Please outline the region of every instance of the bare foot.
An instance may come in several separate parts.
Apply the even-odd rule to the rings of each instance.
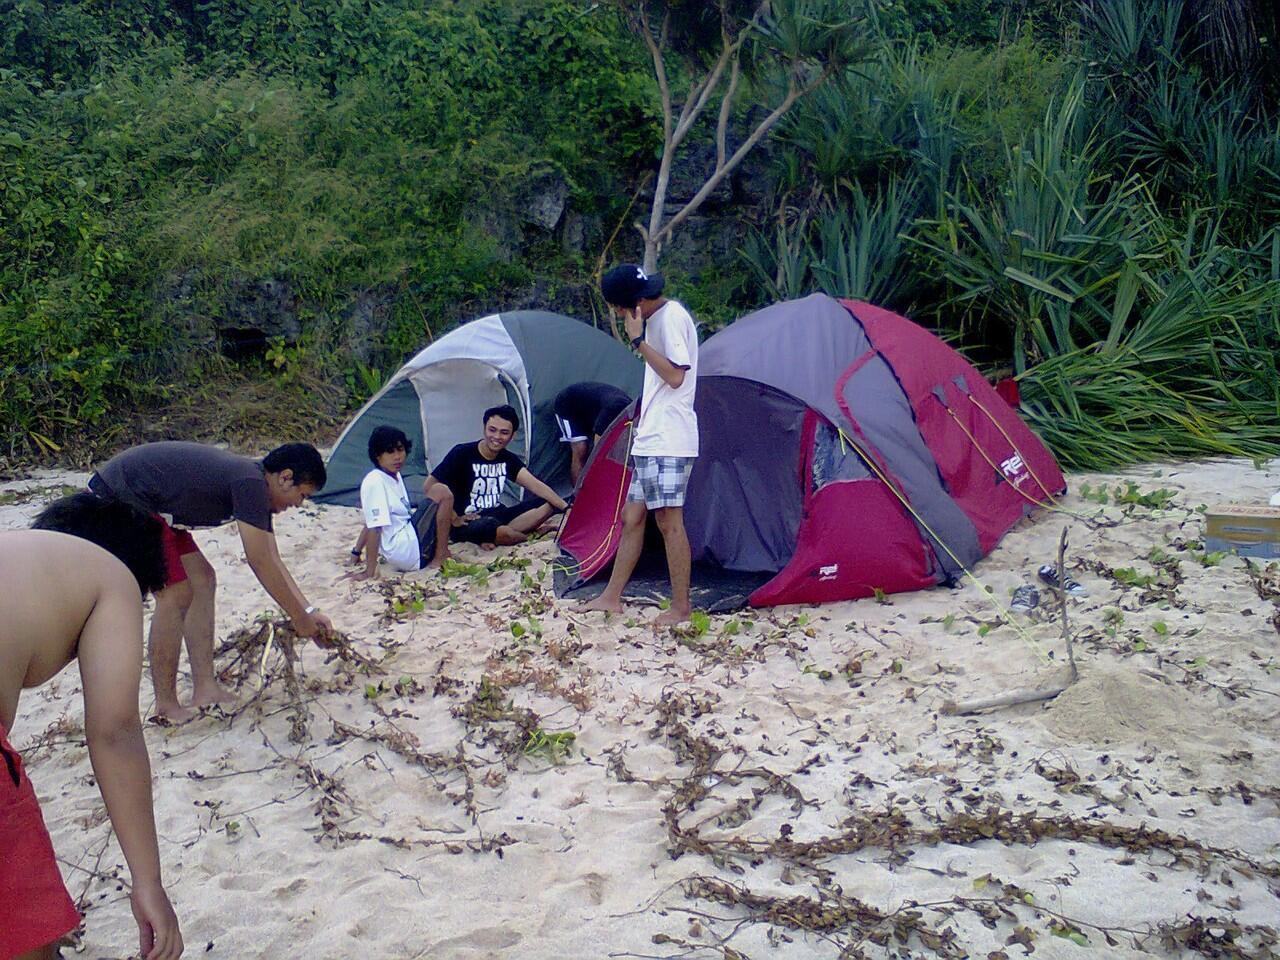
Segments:
[[[209,690],[197,690],[193,692],[191,707],[197,711],[203,707],[229,703],[237,703],[238,697],[233,693],[216,684]]]
[[[437,569],[441,567],[444,560],[452,559],[452,554],[447,549],[445,552],[429,561],[424,569]]]
[[[623,607],[621,601],[610,599],[603,594],[584,604],[581,609],[585,612],[600,611],[619,614],[623,612]]]
[[[483,551],[491,551],[496,548],[496,544],[492,543],[488,543],[479,545]]]
[[[157,704],[151,720],[162,725],[177,725],[185,723],[198,716],[200,711],[196,708],[183,706],[177,702],[166,705]]]
[[[691,610],[679,610],[672,607],[661,612],[653,621],[653,625],[658,626],[670,626],[686,622],[690,620]]]

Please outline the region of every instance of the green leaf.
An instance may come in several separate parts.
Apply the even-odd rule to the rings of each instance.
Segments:
[[[1075,302],[1076,296],[1032,275],[1011,266],[1005,268],[1003,272],[1004,276],[1044,293],[1059,298],[1069,304]]]

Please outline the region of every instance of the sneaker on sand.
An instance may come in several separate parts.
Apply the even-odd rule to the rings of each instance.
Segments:
[[[1054,565],[1046,564],[1039,568],[1038,575],[1041,580],[1053,589],[1063,589],[1068,595],[1080,597],[1087,596],[1087,591],[1085,587],[1069,576],[1066,576],[1062,584],[1059,584],[1057,570]]]
[[[1030,584],[1024,584],[1015,589],[1010,605],[1011,610],[1023,613],[1028,613],[1038,605],[1040,599],[1038,590]]]

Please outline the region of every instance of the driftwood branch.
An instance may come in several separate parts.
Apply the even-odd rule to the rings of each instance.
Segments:
[[[1069,626],[1065,590],[1061,588],[1065,580],[1065,553],[1068,531],[1064,526],[1060,539],[1057,557],[1058,599],[1062,625],[1062,635],[1068,659],[1068,676],[1064,683],[1050,688],[1014,690],[997,697],[956,702],[947,700],[939,711],[944,715],[963,715],[1012,706],[1050,700],[1068,689],[1078,678],[1078,670],[1074,655],[1073,643]]]

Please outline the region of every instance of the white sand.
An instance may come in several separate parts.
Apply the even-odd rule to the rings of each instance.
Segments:
[[[967,717],[939,716],[941,703],[1047,684],[1061,676],[1064,651],[1046,604],[1014,629],[996,624],[996,610],[975,585],[823,607],[784,608],[713,618],[707,636],[686,642],[647,629],[651,608],[608,621],[549,598],[551,542],[518,548],[537,584],[508,569],[482,583],[415,575],[394,583],[401,595],[422,586],[428,611],[392,622],[380,587],[337,579],[358,524],[355,510],[310,507],[278,519],[281,551],[302,588],[369,657],[386,657],[386,675],[349,680],[313,646],[301,652],[310,698],[309,736],[295,745],[276,653],[262,698],[232,718],[207,716],[176,730],[147,726],[165,877],[192,957],[436,958],[649,956],[831,958],[862,935],[851,928],[822,935],[746,918],[745,909],[684,896],[681,880],[716,876],[770,896],[811,896],[836,887],[884,912],[912,902],[950,904],[951,916],[926,908],[921,921],[976,957],[1027,955],[1009,936],[1026,926],[1038,957],[1181,955],[1148,931],[1191,916],[1278,925],[1280,634],[1237,557],[1207,567],[1169,541],[1200,536],[1199,503],[1266,500],[1280,484],[1280,460],[1261,471],[1244,462],[1168,465],[1129,474],[1142,490],[1177,489],[1173,509],[1134,508],[1126,523],[1099,530],[1059,513],[1022,524],[975,571],[1001,601],[1053,556],[1064,522],[1071,528],[1068,562],[1091,595],[1069,603],[1081,679],[1055,701]],[[662,808],[692,770],[654,730],[662,696],[695,698],[705,712],[682,720],[719,750],[717,772],[762,768],[791,777],[807,804],[766,792],[756,806],[716,819],[765,781],[707,779],[710,794],[680,820],[706,838],[809,840],[838,833],[892,802],[911,823],[989,809],[1166,831],[1270,865],[1271,878],[1213,853],[1204,868],[1176,863],[1167,848],[1133,853],[1088,839],[926,844],[906,839],[893,859],[882,846],[827,856],[818,871],[771,856],[726,861],[692,852],[673,860]],[[13,740],[25,751],[71,891],[87,905],[83,956],[124,958],[136,949],[134,925],[117,874],[126,875],[83,749],[78,673],[73,668],[21,701]],[[507,687],[500,699],[537,711],[542,729],[577,734],[572,753],[559,765],[540,754],[507,762],[487,734],[511,732],[511,723],[467,725],[455,714],[485,676]],[[232,528],[196,535],[219,573],[218,637],[223,638],[272,606],[243,559]],[[1175,604],[1151,603],[1082,567],[1085,560],[1154,573],[1146,555],[1156,545],[1181,561]],[[954,898],[988,898],[1011,883],[1085,932],[1091,951],[1049,931],[1052,918],[1024,904],[989,927]],[[425,771],[380,742],[334,737],[334,721],[360,730],[412,734],[424,753],[466,760],[473,785],[473,820],[460,770]],[[23,526],[56,486],[84,476],[47,474],[0,488],[27,492],[0,509],[0,528]],[[1067,509],[1119,518],[1078,493],[1112,478],[1074,476]],[[515,639],[510,625],[533,612],[543,633]],[[461,559],[486,562],[508,553],[460,548]],[[643,781],[623,782],[609,769],[614,757]],[[867,940],[859,945],[868,957],[903,955]],[[390,687],[406,677],[424,690],[400,697]],[[388,689],[369,701],[363,686],[382,681]],[[370,836],[335,843],[333,830]],[[913,939],[910,956],[937,955]],[[1089,924],[1113,928],[1117,947]]]

